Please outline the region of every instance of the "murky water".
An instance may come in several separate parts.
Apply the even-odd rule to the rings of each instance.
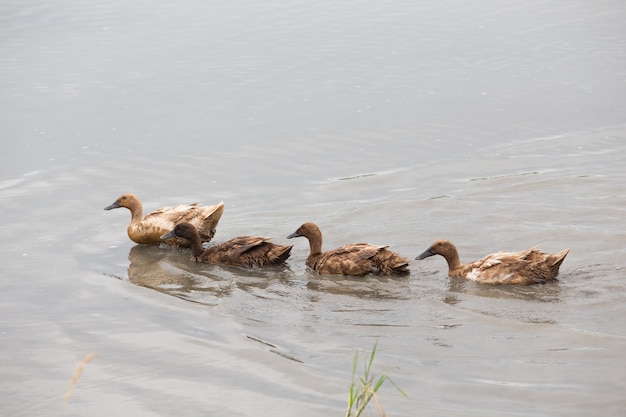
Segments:
[[[5,416],[77,415],[190,416],[206,415],[343,416],[355,351],[365,357],[378,342],[374,371],[388,374],[409,398],[385,385],[379,397],[388,415],[539,416],[622,416],[626,408],[625,244],[626,240],[626,29],[626,6],[617,1],[520,4],[494,0],[473,4],[462,2],[279,2],[175,3],[43,1],[35,0],[0,4],[0,123],[2,135],[0,174],[0,230],[5,239],[0,254],[0,409]],[[362,241],[387,245],[411,259],[440,237],[454,241],[466,262],[499,250],[520,250],[535,245],[552,253],[570,247],[558,283],[525,288],[493,287],[448,278],[442,257],[412,262],[410,278],[343,278],[318,276],[303,267],[308,249],[305,239],[285,240],[305,220],[320,224],[326,248]],[[227,203],[215,240],[246,234],[271,235],[276,242],[295,245],[287,268],[248,271],[189,263],[187,253],[166,248],[135,246],[125,235],[129,212],[101,210],[124,191],[139,194],[147,211],[181,202]],[[67,405],[63,399],[76,366],[88,352],[96,355],[84,370]]]

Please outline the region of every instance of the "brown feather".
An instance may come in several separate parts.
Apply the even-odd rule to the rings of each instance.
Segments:
[[[363,276],[369,274],[383,275],[402,274],[409,273],[408,265],[409,261],[396,253],[389,250],[387,246],[376,246],[365,243],[350,244],[322,253],[322,235],[320,229],[313,223],[305,223],[299,227],[297,231],[292,234],[287,238],[303,236],[309,240],[310,248],[310,253],[306,261],[306,265],[320,274],[337,274],[355,276]]]

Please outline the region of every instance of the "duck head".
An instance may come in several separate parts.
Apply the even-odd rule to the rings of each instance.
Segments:
[[[105,210],[109,210],[124,207],[129,209],[132,211],[137,208],[141,208],[141,203],[139,199],[133,194],[123,194],[114,202],[108,206],[103,209]]]
[[[194,236],[198,234],[197,230],[194,226],[189,223],[184,222],[178,224],[169,232],[159,237],[163,240],[178,237],[187,239],[191,241]]]
[[[429,248],[415,258],[417,260],[421,260],[434,255],[440,255],[447,259],[452,259],[456,256],[458,256],[458,252],[456,248],[450,241],[446,240],[438,240],[432,244]]]
[[[316,236],[321,236],[321,232],[317,225],[313,223],[309,222],[303,224],[293,233],[286,237],[289,239],[299,237],[305,237],[309,238]]]

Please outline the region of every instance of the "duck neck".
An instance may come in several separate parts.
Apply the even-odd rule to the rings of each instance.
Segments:
[[[186,237],[190,242],[191,251],[193,256],[197,258],[203,251],[204,250],[202,244],[201,238],[200,237],[197,233],[192,236],[188,237]]]
[[[318,258],[322,253],[322,237],[317,235],[313,235],[315,236],[310,236],[308,237],[310,248],[310,253],[308,259],[310,260]]]
[[[461,265],[460,258],[457,250],[455,249],[446,253],[444,256],[448,264],[450,272],[451,271],[457,269],[462,266]]]
[[[131,224],[135,224],[139,222],[143,219],[142,206],[141,202],[137,201],[136,201],[129,207],[128,207],[131,213]]]

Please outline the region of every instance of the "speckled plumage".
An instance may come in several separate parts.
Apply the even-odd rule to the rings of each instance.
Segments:
[[[247,236],[236,237],[225,242],[211,246],[204,249],[197,230],[192,224],[183,222],[175,226],[175,228],[160,238],[165,239],[176,237],[185,238],[191,242],[192,259],[199,262],[221,265],[244,267],[255,267],[278,266],[283,265],[290,255],[292,246],[279,245],[269,242],[270,238],[265,237]]]
[[[309,240],[310,248],[310,253],[306,261],[306,265],[320,274],[337,274],[355,276],[363,276],[369,274],[384,275],[405,274],[409,273],[408,265],[409,261],[392,251],[388,250],[388,246],[376,246],[365,243],[350,244],[322,253],[322,235],[318,226],[313,223],[305,223],[299,227],[297,231],[288,236],[288,238],[303,236]]]
[[[448,240],[438,240],[415,259],[422,259],[435,255],[442,255],[446,260],[449,268],[448,275],[452,278],[462,278],[486,284],[500,285],[504,284],[513,285],[530,285],[555,281],[561,265],[568,253],[569,248],[555,254],[547,254],[533,248],[517,252],[500,252],[489,255],[482,259],[465,264],[461,264],[457,248]]]
[[[182,222],[188,222],[192,224],[198,229],[202,242],[209,242],[213,237],[224,209],[224,203],[221,202],[213,206],[200,206],[196,203],[162,208],[150,213],[142,219],[142,203],[135,194],[123,194],[113,203],[104,209],[109,210],[124,207],[131,211],[131,221],[127,228],[128,237],[137,244],[153,244],[166,243],[173,246],[182,246],[187,247],[191,244],[185,239],[177,238],[162,240],[161,236],[171,230],[178,224]]]

